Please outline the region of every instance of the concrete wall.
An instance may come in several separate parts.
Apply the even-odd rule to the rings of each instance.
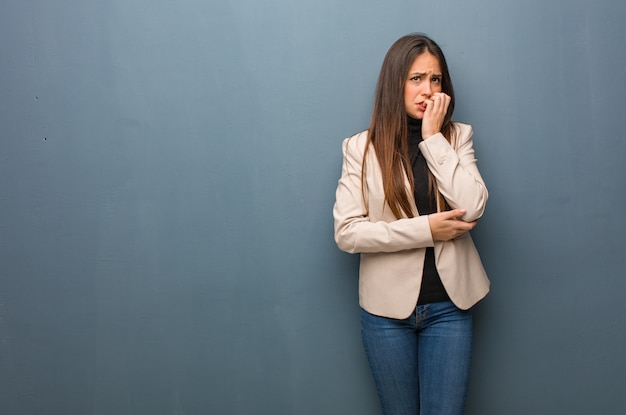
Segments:
[[[479,165],[492,195],[484,218],[473,233],[492,281],[492,294],[476,308],[475,353],[467,414],[474,415],[625,413],[626,333],[625,270],[626,147],[623,120],[626,98],[626,3],[620,0],[442,1],[438,2],[353,0],[296,2],[288,0],[177,1],[155,0],[4,0],[0,5],[0,408],[2,414],[286,414],[379,414],[378,403],[360,341],[356,287],[358,258],[339,252],[332,239],[332,205],[341,163],[340,140],[367,127],[377,73],[388,46],[403,33],[424,31],[440,43],[447,55],[457,93],[456,119],[473,124]]]

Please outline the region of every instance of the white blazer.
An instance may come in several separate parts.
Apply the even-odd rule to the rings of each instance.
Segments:
[[[435,247],[435,263],[443,284],[452,302],[461,309],[469,309],[489,292],[489,281],[469,232],[455,239],[444,242],[434,242],[429,225],[428,216],[420,216],[411,193],[409,198],[415,217],[396,219],[384,199],[384,195],[381,170],[373,148],[367,152],[364,194],[361,184],[363,154],[367,143],[367,130],[343,140],[343,160],[342,173],[336,192],[336,201],[333,209],[335,240],[341,250],[351,253],[360,253],[359,292],[360,306],[370,313],[391,318],[405,319],[412,313],[416,306],[420,290],[426,247]],[[455,123],[456,137],[451,146],[441,132],[422,141],[419,146],[438,184],[439,190],[452,208],[463,208],[467,211],[462,220],[472,221],[482,217],[488,197],[488,192],[478,169],[473,147],[471,125]],[[406,177],[406,185],[409,190],[409,183]]]

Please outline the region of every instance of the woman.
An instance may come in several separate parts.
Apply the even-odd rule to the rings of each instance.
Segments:
[[[472,329],[471,307],[488,293],[489,282],[469,233],[483,213],[488,196],[487,190],[478,170],[473,148],[471,126],[451,121],[455,101],[453,89],[444,55],[435,42],[423,35],[413,34],[402,37],[391,46],[383,62],[378,81],[370,129],[344,140],[342,175],[338,184],[334,208],[335,240],[341,250],[360,254],[359,296],[364,348],[374,377],[384,414],[441,415],[463,413],[470,364]]]

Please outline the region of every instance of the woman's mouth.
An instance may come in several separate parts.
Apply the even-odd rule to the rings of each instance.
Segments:
[[[426,109],[426,107],[423,102],[416,104],[418,109],[421,111],[425,111]]]

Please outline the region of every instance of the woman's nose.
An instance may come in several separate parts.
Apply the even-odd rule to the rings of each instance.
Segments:
[[[432,95],[432,90],[431,85],[432,84],[428,83],[424,85],[424,88],[421,94],[428,98]]]

